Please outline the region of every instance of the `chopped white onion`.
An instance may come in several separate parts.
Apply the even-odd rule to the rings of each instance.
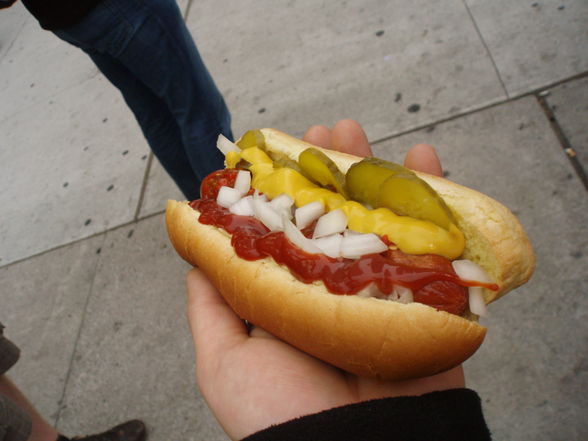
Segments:
[[[247,216],[256,216],[253,207],[253,196],[248,196],[243,198],[238,201],[229,207],[229,211],[234,214],[238,215]]]
[[[280,214],[284,214],[289,218],[287,219],[292,219],[293,216],[292,211],[292,207],[294,203],[291,197],[286,194],[282,194],[269,201],[272,208]]]
[[[235,181],[234,188],[239,191],[242,196],[243,196],[249,192],[251,185],[251,173],[246,170],[239,170]]]
[[[332,234],[334,235],[327,236],[313,240],[314,244],[326,255],[333,258],[337,258],[341,256],[341,245],[343,238],[341,234]]]
[[[252,200],[253,209],[255,214],[255,217],[263,223],[266,227],[272,231],[280,231],[284,229],[282,218],[271,206],[269,202],[264,201],[261,197],[254,197]]]
[[[236,144],[232,142],[223,135],[221,134],[220,133],[217,139],[217,148],[226,156],[228,152],[233,151],[240,152],[239,148]]]
[[[471,312],[479,316],[487,316],[488,313],[485,301],[483,295],[483,289],[480,287],[471,287],[468,289],[469,293],[469,307]]]
[[[283,219],[284,231],[286,238],[295,245],[302,250],[312,254],[317,254],[322,252],[313,242],[311,239],[306,238],[302,232],[288,219],[285,216]]]
[[[380,240],[378,236],[372,233],[367,234],[349,235],[347,237],[343,237],[341,248],[341,253],[342,257],[355,259],[367,254],[380,253],[388,249],[388,246]]]
[[[355,294],[358,295],[356,296],[369,298],[371,297],[383,299],[387,297],[380,291],[375,283],[370,283],[370,284]]]
[[[222,186],[219,190],[217,197],[217,203],[223,207],[228,208],[239,200],[242,196],[239,191],[233,188],[225,186]]]
[[[460,279],[485,283],[492,283],[492,280],[488,274],[477,264],[470,260],[465,259],[461,260],[456,260],[451,263],[456,273]]]
[[[300,207],[296,209],[294,216],[295,216],[296,225],[298,229],[302,229],[308,226],[326,212],[322,203],[318,201],[315,201]]]
[[[363,233],[358,232],[350,229],[346,229],[343,233],[344,237],[351,236],[355,236],[363,234]]]
[[[266,194],[262,194],[257,190],[255,190],[253,195],[254,199],[260,199],[265,202],[268,202],[268,198]]]
[[[406,287],[399,285],[394,285],[393,291],[388,297],[389,300],[393,300],[402,303],[411,303],[414,301],[413,294],[412,290]]]
[[[452,262],[452,265],[459,278],[463,280],[484,283],[492,283],[493,281],[486,271],[477,264],[469,260],[463,259],[465,260],[457,260]],[[471,312],[480,316],[486,316],[488,312],[485,300],[484,299],[482,287],[468,287],[469,297],[469,307]]]
[[[336,209],[325,214],[318,219],[313,235],[313,239],[315,239],[333,234],[342,233],[346,229],[348,220],[344,212],[340,209]]]

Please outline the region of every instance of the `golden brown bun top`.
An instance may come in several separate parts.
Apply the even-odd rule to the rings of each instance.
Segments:
[[[452,211],[456,219],[458,228],[463,232],[466,240],[466,247],[462,257],[472,260],[484,268],[500,287],[499,291],[484,290],[485,302],[489,303],[527,282],[533,273],[535,265],[535,258],[531,244],[522,226],[516,216],[507,208],[497,201],[479,192],[439,177],[420,172],[414,172],[421,178],[427,182],[445,201]],[[279,151],[288,155],[291,159],[296,160],[301,152],[310,147],[318,148],[327,154],[344,174],[355,163],[363,159],[356,156],[317,147],[274,129],[267,128],[262,129],[267,149]]]

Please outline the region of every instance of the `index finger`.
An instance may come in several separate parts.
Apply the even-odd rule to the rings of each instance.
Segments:
[[[373,155],[365,132],[359,123],[350,119],[345,119],[338,122],[330,130],[327,126],[318,125],[310,127],[304,135],[303,140],[317,146],[363,157]]]
[[[435,149],[431,146],[427,144],[417,144],[408,151],[405,158],[404,164],[407,168],[437,176],[443,176],[442,167],[438,156]]]

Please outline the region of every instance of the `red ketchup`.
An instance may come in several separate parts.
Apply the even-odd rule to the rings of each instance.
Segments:
[[[358,259],[333,258],[320,254],[309,254],[292,244],[285,236],[283,232],[272,232],[254,217],[235,215],[216,203],[216,196],[221,185],[233,186],[237,170],[229,169],[211,174],[203,182],[201,190],[203,198],[190,203],[191,207],[200,212],[199,222],[221,228],[232,235],[231,242],[237,255],[241,258],[252,261],[270,256],[279,264],[287,266],[293,275],[305,284],[321,280],[332,294],[350,295],[356,294],[373,282],[383,294],[390,294],[395,284],[410,288],[413,293],[414,301],[457,315],[462,315],[467,307],[468,299],[466,287],[474,284],[462,280],[457,276],[449,260],[438,255],[410,255],[397,250],[389,250],[380,254],[365,255]],[[302,231],[306,235],[312,234],[312,229],[308,228]],[[499,289],[496,285],[483,285],[490,289]]]

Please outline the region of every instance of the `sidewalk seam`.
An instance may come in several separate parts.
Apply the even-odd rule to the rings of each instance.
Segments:
[[[490,50],[485,40],[469,7],[466,2],[466,0],[461,0],[467,12],[482,43],[493,66],[498,79],[505,94],[508,100],[510,96],[508,91],[504,83],[499,70]]]
[[[103,256],[99,255],[96,260],[93,270],[93,274],[85,301],[79,326],[76,336],[64,382],[62,393],[58,402],[59,406],[54,421],[54,427],[57,428],[62,412],[67,406],[65,402],[66,394],[73,368],[73,366],[82,331],[85,322],[88,306],[93,293],[94,287],[99,265]],[[104,235],[100,247],[104,246],[108,232],[108,231],[101,233]]]
[[[582,164],[574,153],[573,146],[565,134],[554,113],[546,100],[547,94],[545,96],[539,93],[535,95],[538,102],[549,122],[550,126],[559,142],[563,152],[569,160],[577,175],[583,184],[586,191],[588,191],[588,175]]]
[[[154,155],[152,151],[149,154],[144,174],[141,187],[136,210],[133,217],[133,221],[135,222],[138,220],[145,197],[146,190],[153,160]]]
[[[535,97],[543,92],[563,84],[583,78],[588,76],[588,71],[586,71],[554,82],[548,85],[541,86],[523,93],[519,94],[480,106],[471,108],[463,112],[457,113],[453,115],[420,125],[385,136],[381,138],[370,141],[371,146],[377,144],[411,133],[412,133],[434,126],[483,111],[521,99],[531,96]]]
[[[189,15],[193,1],[194,0],[188,0],[188,3],[185,12],[184,17],[184,21],[186,21]]]

